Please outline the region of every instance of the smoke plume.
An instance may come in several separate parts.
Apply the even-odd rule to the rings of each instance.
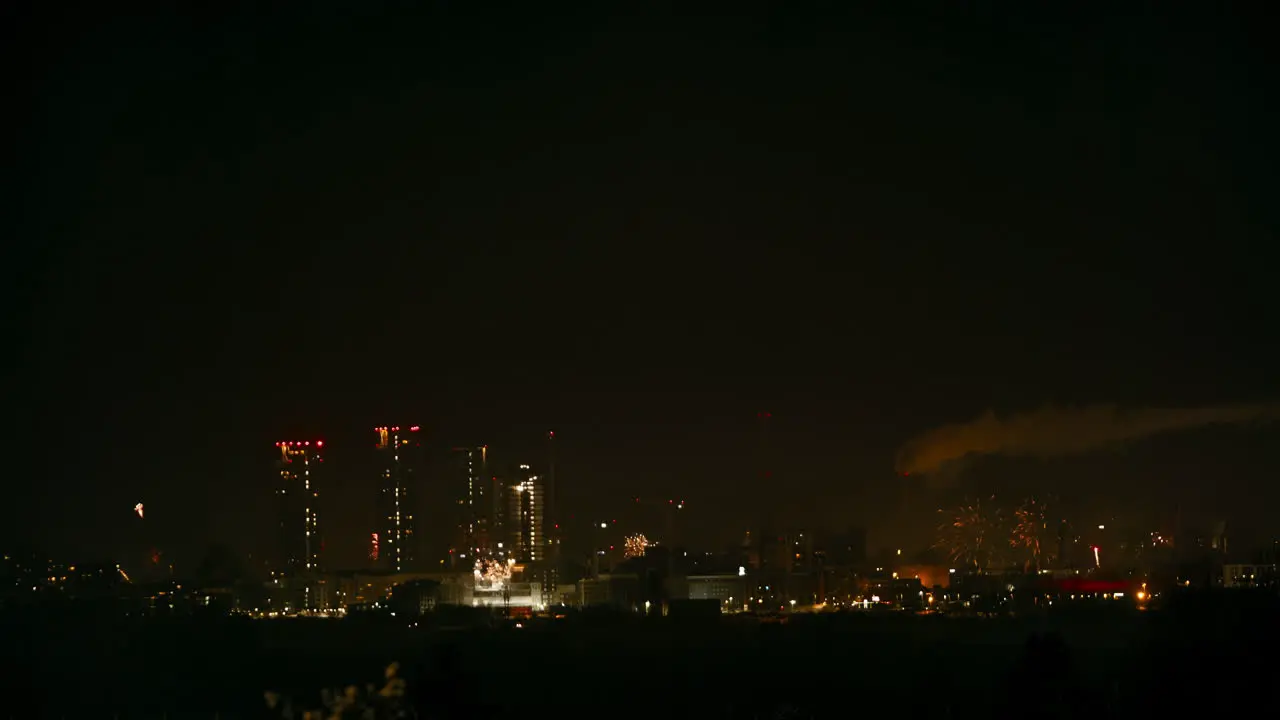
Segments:
[[[1280,405],[1229,406],[1186,409],[1141,409],[1124,411],[1108,404],[1079,408],[1058,409],[1051,407],[1034,412],[1001,419],[989,411],[971,422],[940,427],[911,440],[899,450],[896,466],[899,473],[932,474],[965,457],[987,455],[1054,457],[1085,453],[1108,446],[1175,431],[1216,424],[1238,424],[1280,416]]]

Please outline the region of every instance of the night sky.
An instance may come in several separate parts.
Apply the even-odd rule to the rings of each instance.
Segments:
[[[1190,432],[1062,461],[993,459],[969,467],[960,485],[904,503],[893,455],[913,435],[986,412],[1030,411],[1049,403],[1176,407],[1280,400],[1280,307],[1270,250],[1278,231],[1275,49],[1262,18],[1164,10],[1102,16],[1078,11],[803,14],[750,7],[733,16],[674,15],[633,4],[568,16],[535,5],[507,15],[469,15],[447,2],[408,12],[405,2],[285,11],[221,9],[186,15],[71,14],[16,17],[26,53],[18,190],[4,261],[8,335],[7,534],[70,555],[124,551],[134,502],[146,502],[156,543],[183,559],[220,540],[253,552],[263,536],[275,441],[323,438],[332,449],[330,544],[339,566],[361,557],[374,484],[355,469],[378,424],[421,424],[439,446],[487,443],[511,459],[540,458],[542,434],[556,430],[566,514],[606,517],[633,495],[685,497],[693,541],[723,546],[760,522],[831,528],[868,525],[872,545],[923,544],[937,504],[962,491],[1055,492],[1090,512],[1170,513],[1176,504],[1253,525],[1276,522],[1279,429],[1263,426]],[[771,411],[777,488],[761,488],[755,458],[758,411]]]

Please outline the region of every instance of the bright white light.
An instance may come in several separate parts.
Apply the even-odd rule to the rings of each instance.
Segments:
[[[138,515],[139,519],[144,517],[144,507],[143,503],[139,502],[134,506],[134,512]]]
[[[738,577],[742,577],[746,575],[745,567],[743,566],[739,566],[738,571]]]

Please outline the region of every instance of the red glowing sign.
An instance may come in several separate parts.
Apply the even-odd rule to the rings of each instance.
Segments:
[[[1082,593],[1114,593],[1127,591],[1130,586],[1128,582],[1122,581],[1115,581],[1070,578],[1061,580],[1057,584],[1059,591]]]

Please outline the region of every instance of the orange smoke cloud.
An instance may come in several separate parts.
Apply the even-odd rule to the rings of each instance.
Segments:
[[[1124,411],[1110,405],[1060,409],[1051,407],[1001,420],[991,411],[968,423],[948,425],[929,431],[905,444],[899,452],[896,467],[899,473],[935,473],[954,461],[971,456],[994,455],[1052,457],[1086,453],[1103,447],[1169,432],[1217,424],[1239,424],[1276,417],[1280,412],[1280,406],[1272,405],[1227,406],[1190,409],[1143,409]]]

